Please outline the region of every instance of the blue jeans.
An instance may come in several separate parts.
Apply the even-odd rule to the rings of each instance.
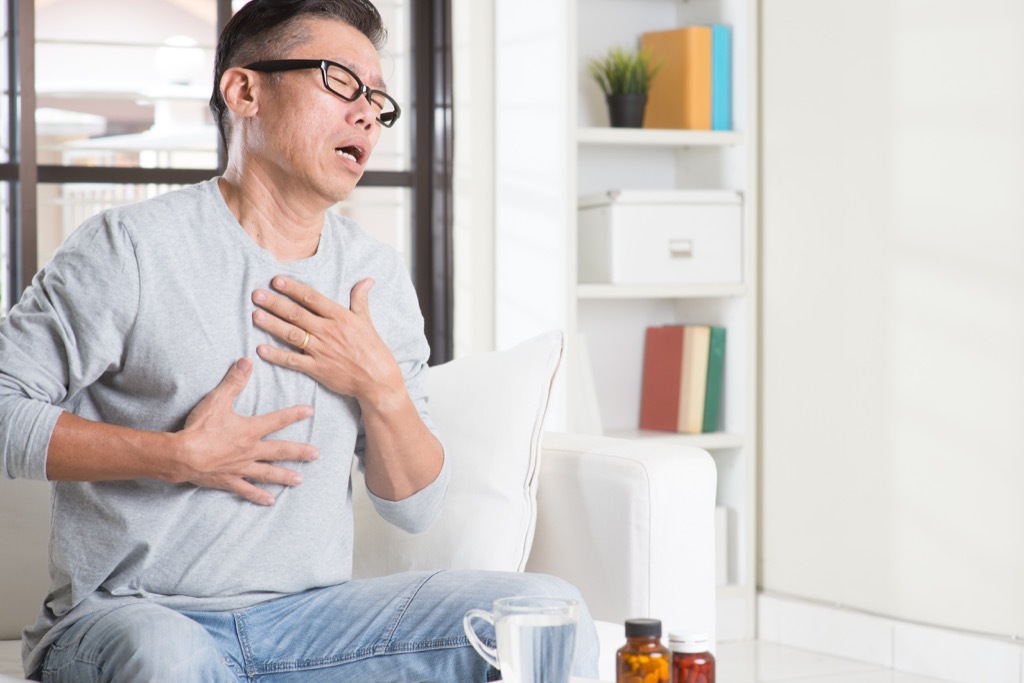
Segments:
[[[579,598],[581,605],[574,675],[597,678],[598,641],[593,622],[576,589],[558,578],[536,574],[468,571],[409,572],[311,590],[232,612],[179,612],[143,601],[91,615],[73,624],[46,653],[42,680],[47,683],[140,682],[308,683],[319,682],[371,683],[412,682],[461,683],[494,680],[498,676],[471,648],[461,626],[464,613],[475,606],[489,610],[494,599],[512,595],[550,595]],[[480,627],[481,638],[493,645],[493,634]]]

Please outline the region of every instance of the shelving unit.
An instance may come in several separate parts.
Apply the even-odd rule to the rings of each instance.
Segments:
[[[600,431],[622,438],[667,440],[703,448],[711,453],[718,468],[718,503],[730,509],[728,583],[718,591],[718,640],[750,639],[755,633],[757,464],[758,182],[757,133],[757,0],[567,0],[553,8],[548,0],[496,0],[496,103],[497,107],[496,222],[496,336],[499,347],[519,339],[531,326],[537,332],[556,327],[570,331],[567,381],[556,393],[549,426],[575,431]],[[663,190],[670,189],[739,191],[743,210],[741,284],[701,284],[627,285],[578,283],[577,271],[577,197],[610,190]],[[733,28],[733,131],[609,129],[604,97],[589,75],[588,62],[615,45],[637,47],[642,32],[704,23],[725,23]],[[644,331],[653,324],[713,323],[727,328],[721,433],[691,435],[638,431]],[[543,27],[529,19],[543,15]]]
[[[601,284],[579,284],[576,288],[576,298],[581,299],[667,299],[704,298],[719,298],[743,296],[749,291],[744,285],[722,284],[685,284],[663,285],[623,285]]]
[[[596,145],[652,147],[734,146],[742,144],[743,140],[742,132],[730,131],[660,130],[650,129],[632,129],[601,127],[581,127],[577,133],[577,143],[581,145]]]

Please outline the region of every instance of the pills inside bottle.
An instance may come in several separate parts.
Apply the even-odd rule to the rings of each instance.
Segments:
[[[670,683],[670,673],[671,651],[661,643],[662,627],[661,621],[657,619],[629,619],[625,623],[626,644],[616,652],[616,683]]]
[[[672,674],[671,683],[715,683],[715,659],[709,650],[709,640],[707,636],[702,634],[679,634],[669,633],[669,646],[672,652]]]

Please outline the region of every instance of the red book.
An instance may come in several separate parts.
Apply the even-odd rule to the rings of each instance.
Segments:
[[[679,417],[683,355],[684,327],[680,325],[663,326],[647,328],[645,339],[640,417],[640,429],[677,432]]]

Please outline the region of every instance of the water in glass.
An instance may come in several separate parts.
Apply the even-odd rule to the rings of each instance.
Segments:
[[[496,624],[496,638],[498,645],[498,659],[501,665],[502,678],[505,683],[560,683],[569,681],[573,662],[575,639],[575,621],[569,617],[557,615],[533,614],[504,615]]]

